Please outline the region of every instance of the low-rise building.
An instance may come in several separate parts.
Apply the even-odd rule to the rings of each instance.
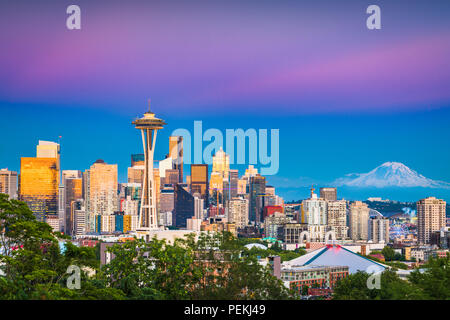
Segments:
[[[49,215],[45,217],[45,222],[51,226],[53,231],[55,232],[60,230],[60,220],[58,216],[59,215]]]
[[[201,231],[201,224],[203,220],[202,219],[198,219],[193,217],[194,218],[187,219],[187,230]]]
[[[433,252],[434,252],[433,248],[428,246],[421,246],[419,247],[415,247],[411,248],[411,260],[413,257],[416,261],[420,262],[424,262],[429,260],[429,258],[433,256]]]
[[[289,224],[290,220],[284,213],[276,212],[272,214],[274,215],[267,216],[264,221],[264,225],[265,237],[274,238],[279,240],[283,240],[284,236],[284,227],[288,222]]]
[[[286,244],[302,244],[306,237],[303,236],[303,240],[302,237],[302,232],[308,231],[308,227],[307,224],[297,223],[288,223],[283,226],[283,242]]]
[[[206,221],[202,221],[200,226],[200,230],[202,231],[217,232],[229,232],[231,233],[235,236],[237,236],[236,224],[234,223],[229,223],[225,217],[221,216],[217,216],[215,217],[211,217]]]
[[[296,290],[300,294],[302,294],[302,290],[304,286],[310,287],[327,288],[332,289],[338,281],[348,276],[349,274],[349,266],[330,266],[314,265],[292,266],[288,265],[281,268],[281,280],[288,283],[290,288]]]

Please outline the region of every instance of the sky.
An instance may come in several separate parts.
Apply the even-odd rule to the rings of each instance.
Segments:
[[[143,152],[139,134],[130,122],[147,110],[147,99],[152,98],[152,110],[169,124],[158,135],[155,159],[162,159],[168,151],[168,136],[177,128],[192,130],[194,120],[202,120],[204,129],[280,129],[280,168],[277,175],[268,177],[269,182],[284,192],[286,198],[294,200],[305,195],[309,184],[325,185],[346,174],[367,172],[386,161],[401,162],[429,178],[450,182],[450,126],[450,1],[267,1],[127,1],[125,6],[123,1],[7,1],[0,2],[0,108],[3,133],[0,142],[0,167],[19,171],[21,156],[35,156],[35,147],[39,140],[57,141],[60,135],[62,169],[86,169],[97,159],[119,164],[119,180],[125,182],[131,154]],[[67,30],[66,25],[66,7],[75,3],[81,7],[81,30]],[[381,7],[381,30],[368,30],[366,8],[373,3]],[[415,200],[399,193],[394,197]],[[245,166],[236,166],[242,173]]]

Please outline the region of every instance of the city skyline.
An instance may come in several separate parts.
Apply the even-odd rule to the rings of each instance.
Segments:
[[[290,181],[286,179],[280,178],[276,176],[266,176],[268,178],[267,185],[272,185],[277,188],[278,193],[285,198],[286,201],[290,201],[302,199],[306,199],[310,191],[311,184],[317,187],[338,187],[341,199],[354,200],[359,200],[366,199],[370,197],[380,197],[386,199],[409,202],[413,202],[422,197],[426,197],[436,195],[445,199],[446,197],[440,195],[448,193],[448,183],[441,181],[428,179],[420,175],[419,176],[436,184],[436,186],[429,186],[413,187],[409,186],[403,187],[388,186],[384,187],[357,186],[353,187],[341,183],[348,178],[341,178],[330,181],[315,181],[311,178],[307,178],[302,181]],[[128,157],[128,162],[122,168],[118,166],[118,183],[123,183],[127,182],[127,176],[130,166],[129,157],[131,153]],[[389,197],[394,189],[394,193],[403,190],[412,190],[415,195],[408,199],[397,199],[394,197]],[[62,161],[61,167],[63,171],[70,170],[79,170],[83,171],[97,161],[105,158],[99,157],[96,161],[92,161],[87,168],[65,168]],[[240,177],[248,167],[246,163],[245,165],[231,165],[230,170],[240,166],[238,173]],[[292,195],[292,190],[302,189],[302,196],[286,197],[285,190]],[[160,141],[158,149],[170,145],[170,138],[165,141]],[[155,168],[159,168],[159,162],[165,158],[154,158],[154,164]],[[190,174],[190,165],[184,164],[186,177]],[[208,175],[213,174],[213,168],[212,163],[208,165],[209,170]],[[21,170],[15,170],[10,166],[2,166],[12,171],[16,171],[19,175]],[[350,176],[359,175],[364,176],[369,174],[350,174]],[[112,160],[107,162],[117,165],[116,161]],[[372,171],[391,163],[389,162],[378,167]],[[363,196],[354,190],[360,190],[365,196]],[[353,190],[349,192],[354,196],[348,197],[348,190]],[[394,165],[403,164],[393,162]],[[292,185],[293,182],[299,185]],[[62,152],[63,157],[64,159],[64,152]],[[133,154],[140,154],[138,152]],[[119,178],[124,175],[125,177]]]

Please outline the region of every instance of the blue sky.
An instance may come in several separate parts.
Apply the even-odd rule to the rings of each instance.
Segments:
[[[268,181],[275,186],[294,189],[312,184],[324,185],[348,173],[358,173],[367,172],[386,161],[399,161],[427,177],[437,180],[450,181],[450,172],[447,167],[450,162],[450,151],[446,144],[450,139],[450,130],[448,124],[450,109],[446,108],[418,112],[371,114],[354,114],[279,116],[268,113],[262,113],[257,116],[243,116],[238,113],[217,117],[212,115],[204,116],[200,113],[174,116],[159,109],[154,102],[153,110],[169,124],[158,133],[156,159],[162,159],[168,151],[168,137],[172,131],[178,128],[184,128],[193,131],[193,120],[203,120],[203,131],[209,128],[217,128],[225,134],[227,128],[280,129],[280,171],[275,177],[268,177]],[[0,166],[19,171],[20,156],[34,156],[36,145],[39,139],[56,141],[61,134],[62,156],[62,169],[76,169],[85,170],[96,160],[101,158],[110,163],[117,163],[119,167],[119,180],[125,182],[131,154],[141,152],[142,147],[138,131],[130,123],[138,114],[124,110],[120,112],[86,108],[80,109],[30,105],[26,106],[8,106],[3,105],[2,109],[7,119],[16,119],[4,123],[4,132],[9,132],[8,139],[4,139],[0,147]],[[285,193],[294,199],[308,192],[306,187],[302,191]],[[243,173],[244,166],[233,166]]]

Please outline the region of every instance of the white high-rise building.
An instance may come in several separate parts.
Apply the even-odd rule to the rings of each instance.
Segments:
[[[64,185],[60,184],[58,188],[58,213],[59,225],[58,230],[62,232],[62,231],[66,230],[66,210],[65,189]]]
[[[203,220],[204,216],[204,201],[199,194],[195,194],[197,195],[194,195],[194,216],[196,219],[200,219]]]
[[[418,234],[418,242],[421,244],[429,244],[431,239],[431,234],[436,231],[438,231],[442,228],[446,226],[446,203],[444,200],[438,199],[434,197],[428,197],[417,202],[417,212]]]
[[[341,200],[337,201],[328,201],[327,206],[327,218],[328,224],[335,233],[337,239],[345,239],[348,237],[347,214],[347,206],[345,200]]]
[[[275,204],[273,205],[280,206],[284,206],[284,199],[281,197],[277,195],[275,195]]]
[[[248,225],[249,221],[249,203],[248,199],[238,198],[234,198],[228,201],[228,221],[235,224],[237,228],[243,228]]]
[[[220,148],[213,157],[213,163],[212,172],[217,173],[221,175],[223,179],[228,180],[230,167],[229,159],[229,155],[224,152],[221,146]]]
[[[355,241],[361,240],[364,241],[368,241],[368,234],[369,212],[370,210],[367,205],[361,201],[356,201],[350,205],[349,216],[349,221],[350,229],[349,227],[350,238]]]
[[[165,227],[172,226],[173,220],[172,222],[172,217],[173,215],[171,211],[168,211],[164,212],[160,212],[159,214],[159,218],[160,222],[159,222],[161,226],[167,226]]]
[[[102,160],[97,160],[85,173],[83,176],[85,185],[84,187],[85,193],[85,202],[87,214],[86,228],[88,232],[96,232],[97,216],[112,215],[118,210],[118,189],[117,174],[118,168],[116,164],[107,164]]]
[[[318,198],[314,191],[311,187],[311,194],[310,198],[302,201],[302,209],[305,221],[308,226],[308,230],[311,240],[316,241],[324,241],[326,233],[329,229],[327,223],[327,201],[321,198]]]
[[[378,217],[371,217],[369,220],[368,228],[369,236],[369,240],[370,240],[374,243],[388,243],[389,241],[389,219],[385,217],[381,217],[377,216]]]
[[[312,190],[310,198],[302,201],[303,208],[305,213],[306,223],[310,225],[327,225],[327,203],[324,199],[318,198],[316,194]]]
[[[74,232],[72,232],[76,235],[82,235],[86,233],[86,212],[83,207],[82,209],[78,210],[74,210]]]
[[[190,218],[186,220],[187,224],[186,230],[200,231],[201,229],[201,224],[203,220],[201,219],[194,218]]]
[[[244,177],[244,178],[238,180],[238,189],[237,194],[239,195],[243,195],[247,194],[247,192],[248,178]]]
[[[174,162],[172,158],[173,157],[167,157],[166,159],[159,161],[159,170],[160,178],[164,178],[166,177],[165,172],[166,174],[166,170],[173,170],[174,168]]]

